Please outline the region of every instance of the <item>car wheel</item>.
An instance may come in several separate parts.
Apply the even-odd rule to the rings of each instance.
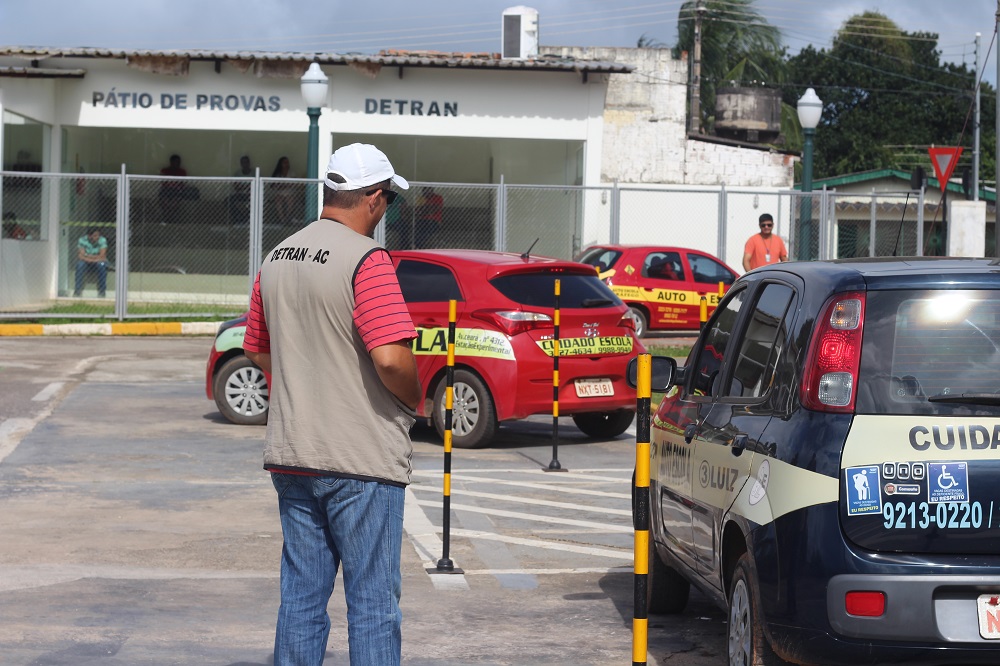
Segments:
[[[636,411],[627,409],[622,409],[609,412],[592,412],[572,415],[574,422],[578,428],[590,437],[604,439],[615,437],[626,431],[632,425]]]
[[[452,445],[457,448],[479,448],[488,444],[495,434],[497,429],[496,412],[490,392],[481,380],[474,374],[465,370],[456,370],[454,375],[452,429]],[[442,379],[435,392],[434,403],[434,424],[440,436],[444,437],[445,413],[445,398],[446,380]]]
[[[744,553],[738,561],[732,579],[729,592],[729,614],[728,649],[730,666],[778,666],[786,663],[775,655],[764,635],[763,619],[760,610],[760,602],[756,595],[756,588],[753,582],[748,554]]]
[[[261,425],[267,422],[269,403],[269,389],[265,373],[245,356],[241,355],[229,360],[221,367],[214,379],[213,393],[216,404],[225,418],[234,423],[242,425]]]
[[[629,313],[634,321],[635,325],[635,335],[640,338],[646,335],[648,327],[648,321],[644,312],[639,307],[629,306]]]

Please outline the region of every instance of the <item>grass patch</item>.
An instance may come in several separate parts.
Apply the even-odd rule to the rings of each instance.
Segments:
[[[244,310],[238,307],[215,304],[163,303],[129,303],[126,321],[180,321],[195,322],[228,320],[242,314]],[[58,302],[37,313],[21,313],[15,318],[0,317],[0,324],[59,324],[82,323],[109,323],[118,321],[114,311],[114,304],[95,301]]]

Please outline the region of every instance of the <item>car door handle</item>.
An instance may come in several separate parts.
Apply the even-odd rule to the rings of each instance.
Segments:
[[[690,444],[694,438],[696,434],[697,430],[697,424],[691,422],[685,429],[684,435],[685,443]]]
[[[732,452],[735,456],[740,456],[746,448],[749,440],[748,435],[744,433],[738,433],[731,442]]]

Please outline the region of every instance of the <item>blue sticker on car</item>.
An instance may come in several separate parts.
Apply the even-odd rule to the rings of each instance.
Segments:
[[[882,512],[881,489],[878,465],[870,465],[866,466],[852,467],[846,469],[846,486],[848,515],[861,515],[878,514]]]
[[[969,502],[968,466],[966,462],[930,462],[928,466],[927,474],[928,488],[928,502],[932,503],[951,502]]]

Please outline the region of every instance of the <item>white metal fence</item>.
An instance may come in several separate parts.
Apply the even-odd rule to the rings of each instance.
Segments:
[[[0,172],[0,209],[5,217],[0,245],[0,319],[54,318],[225,316],[245,311],[251,284],[265,252],[313,219],[320,206],[320,180],[266,178],[201,178],[128,175],[124,170],[118,175]],[[825,190],[817,192],[665,186],[611,186],[593,187],[412,183],[376,230],[376,238],[390,250],[417,247],[492,249],[571,258],[587,246],[605,243],[659,244],[691,247],[715,254],[740,273],[745,240],[757,231],[758,215],[768,211],[775,219],[775,232],[786,240],[792,258],[826,258],[940,253],[943,235],[940,223],[925,220],[923,193],[847,195]],[[107,245],[104,267],[78,259],[80,240],[95,230]]]

